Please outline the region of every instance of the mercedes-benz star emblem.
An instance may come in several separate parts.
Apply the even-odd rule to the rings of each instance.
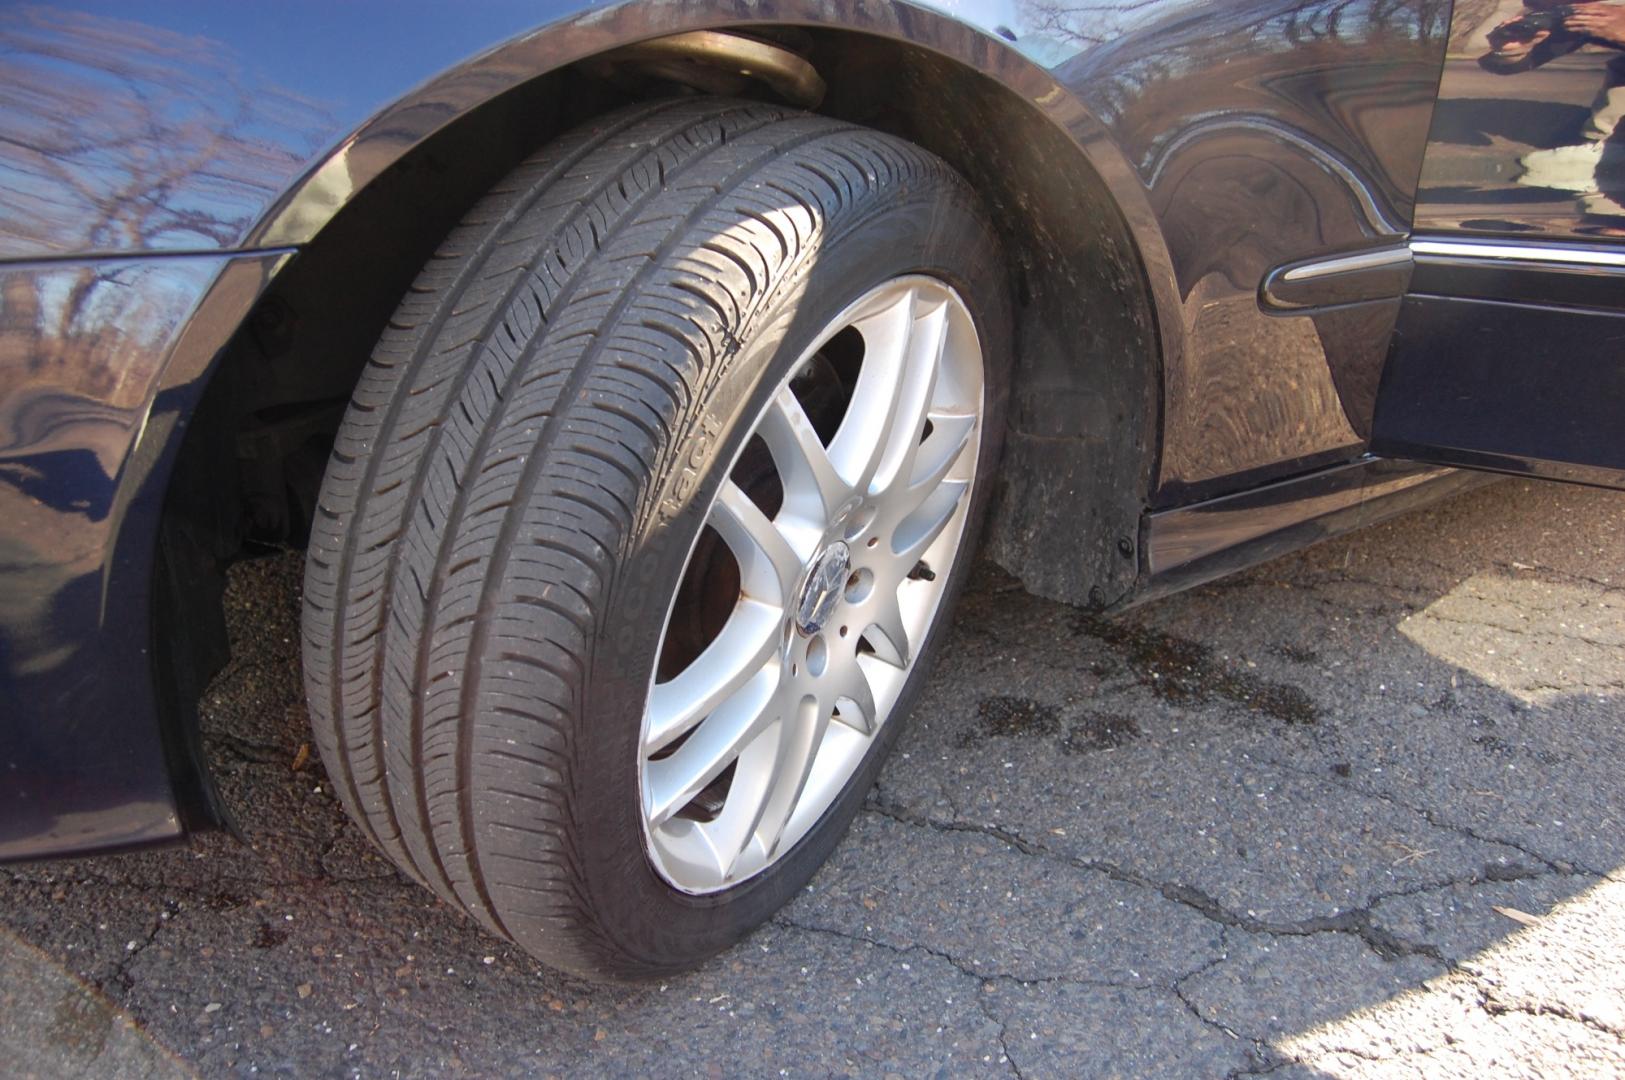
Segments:
[[[807,577],[796,613],[797,627],[804,634],[810,636],[820,632],[842,594],[850,567],[850,550],[844,542],[836,541],[820,554]]]

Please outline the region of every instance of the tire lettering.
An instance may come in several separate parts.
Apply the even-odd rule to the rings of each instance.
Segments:
[[[697,487],[704,469],[710,458],[722,425],[715,417],[707,414],[700,421],[692,447],[682,461],[682,466],[672,481],[669,494],[660,507],[662,522],[668,522],[679,514]]]

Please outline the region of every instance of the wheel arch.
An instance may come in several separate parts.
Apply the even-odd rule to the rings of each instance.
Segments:
[[[625,100],[586,67],[609,51],[654,37],[699,29],[790,30],[801,36],[829,91],[819,110],[908,138],[951,162],[986,199],[1012,258],[1020,327],[1010,463],[991,535],[991,551],[1032,589],[1055,598],[1105,607],[1128,592],[1140,568],[1138,526],[1159,453],[1162,371],[1184,354],[1171,261],[1143,185],[1099,122],[1080,101],[994,30],[907,3],[794,0],[724,9],[632,0],[605,11],[584,12],[512,39],[433,77],[364,122],[306,170],[249,232],[246,245],[305,247],[289,293],[351,248],[362,221],[372,245],[381,229],[406,240],[401,221],[418,222],[416,245],[398,243],[391,255],[399,297],[435,241],[501,172],[555,131]],[[493,141],[500,169],[470,167],[462,147]],[[1085,526],[1111,554],[1080,552],[1075,539]],[[401,195],[412,187],[457,212],[447,215]],[[361,325],[381,327],[377,311]]]
[[[1139,528],[1157,463],[1163,363],[1179,353],[1178,320],[1156,318],[1174,290],[1166,252],[1139,182],[1091,115],[1049,75],[996,36],[933,11],[898,3],[830,5],[813,0],[701,17],[693,8],[635,0],[605,12],[585,14],[508,42],[428,81],[357,128],[305,172],[251,231],[246,246],[299,248],[221,355],[174,475],[199,475],[185,465],[233,453],[244,466],[232,490],[208,493],[241,506],[240,533],[298,542],[320,478],[321,456],[310,448],[327,422],[333,427],[377,336],[418,269],[466,209],[512,166],[552,134],[628,100],[628,90],[590,71],[587,62],[625,43],[692,29],[792,27],[829,88],[819,111],[900,135],[936,153],[964,174],[986,202],[1008,251],[1017,322],[1016,366],[1002,486],[986,536],[991,555],[1035,593],[1104,608],[1131,591],[1141,570]],[[220,657],[212,648],[206,656],[178,658],[192,687]]]

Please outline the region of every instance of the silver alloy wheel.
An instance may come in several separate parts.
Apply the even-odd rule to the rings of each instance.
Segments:
[[[835,318],[797,362],[755,421],[752,432],[766,447],[783,497],[771,518],[732,476],[721,485],[706,519],[737,565],[738,596],[724,622],[693,659],[667,679],[651,678],[640,743],[640,785],[646,846],[654,866],[673,887],[693,895],[719,891],[756,875],[793,847],[842,791],[891,713],[935,617],[961,545],[976,472],[983,407],[983,358],[972,317],[957,293],[938,279],[910,274],[874,287]],[[826,443],[820,436],[791,383],[836,336],[849,328],[862,338],[861,364],[838,427]],[[672,633],[677,591],[663,629],[662,649]]]

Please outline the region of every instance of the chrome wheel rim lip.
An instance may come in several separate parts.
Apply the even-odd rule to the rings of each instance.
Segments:
[[[935,277],[905,274],[870,289],[832,319],[792,366],[754,420],[740,451],[754,434],[768,446],[783,492],[783,504],[770,521],[731,480],[735,464],[707,508],[706,522],[725,542],[740,570],[740,596],[721,631],[682,672],[663,682],[651,672],[639,740],[639,791],[646,855],[663,880],[681,892],[699,895],[730,889],[771,867],[806,835],[845,788],[890,718],[936,618],[961,547],[976,476],[984,402],[983,350],[967,306],[953,288]],[[851,327],[864,338],[864,356],[845,417],[827,444],[817,436],[790,387],[793,379],[832,338]],[[682,815],[697,793],[732,765],[732,781],[719,810],[709,822]],[[675,583],[659,639],[663,650],[678,601]],[[690,548],[678,583],[688,572],[702,528]]]

